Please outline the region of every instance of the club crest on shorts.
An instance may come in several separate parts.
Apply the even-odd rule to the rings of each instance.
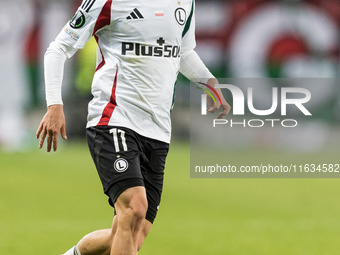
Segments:
[[[114,163],[114,168],[118,173],[122,173],[126,171],[127,170],[129,165],[127,161],[126,160],[122,158],[118,158]]]
[[[78,10],[76,14],[74,16],[70,21],[70,26],[75,29],[78,29],[84,26],[85,22],[85,16],[83,12],[79,10]]]

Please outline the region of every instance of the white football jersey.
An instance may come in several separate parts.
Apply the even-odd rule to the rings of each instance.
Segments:
[[[174,88],[179,70],[181,55],[194,49],[196,45],[195,39],[194,0],[84,0],[73,18],[63,29],[56,39],[55,44],[70,57],[79,49],[83,47],[93,35],[98,42],[97,65],[92,84],[93,100],[89,103],[87,127],[112,125],[129,128],[143,136],[169,143],[171,135],[171,127],[170,112],[173,104]]]

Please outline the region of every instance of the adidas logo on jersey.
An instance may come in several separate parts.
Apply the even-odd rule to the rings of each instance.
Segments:
[[[144,19],[144,18],[143,16],[137,8],[135,8],[126,19],[130,20],[133,19],[137,20],[138,19]]]

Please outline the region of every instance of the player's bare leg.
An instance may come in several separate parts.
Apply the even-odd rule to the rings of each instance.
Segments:
[[[79,249],[81,255],[109,255],[110,253],[111,247],[110,249],[110,244],[112,244],[112,234],[111,229],[105,229],[101,230],[95,231],[87,235],[77,244],[77,248]]]
[[[138,239],[138,246],[137,250],[139,251],[141,248],[146,238],[149,233],[152,226],[152,223],[149,221],[145,219],[144,222],[144,227],[140,233]]]
[[[139,236],[145,224],[145,218],[148,206],[146,195],[145,187],[134,187],[128,189],[121,194],[118,198],[115,204],[115,207],[117,211],[117,229],[113,239],[111,251],[110,255],[137,255],[137,251],[139,247]]]
[[[114,236],[113,229],[104,229],[102,230],[98,230],[91,233],[90,233],[81,239],[77,245],[77,247],[81,255],[109,255],[111,250],[112,241]]]
[[[116,232],[117,228],[118,221],[116,216],[113,221],[112,229],[106,229],[95,231],[87,235],[82,239],[78,243],[77,247],[79,250],[81,255],[110,255],[112,245],[112,241]],[[138,252],[140,249],[144,241],[151,229],[152,223],[146,220],[145,219],[144,227],[140,234],[138,238]]]
[[[77,245],[77,247],[79,250],[81,255],[109,255],[111,250],[112,241],[114,236],[117,229],[117,221],[116,217],[114,217],[112,227],[111,229],[104,229],[95,231],[90,233],[82,238]]]

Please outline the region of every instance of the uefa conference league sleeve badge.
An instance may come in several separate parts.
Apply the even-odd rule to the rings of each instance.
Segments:
[[[84,13],[80,10],[79,9],[70,21],[70,23],[69,23],[72,28],[77,29],[78,29],[84,26],[86,19]]]

